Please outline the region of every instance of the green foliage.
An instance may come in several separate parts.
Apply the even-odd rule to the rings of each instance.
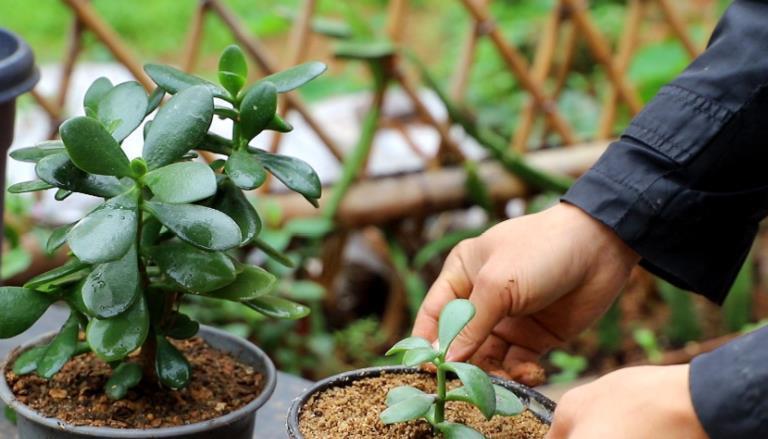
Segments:
[[[555,366],[559,368],[560,372],[551,376],[550,378],[550,382],[555,383],[569,383],[575,381],[583,371],[587,368],[588,364],[587,359],[581,356],[568,354],[567,352],[556,350],[551,353],[548,360]]]
[[[652,363],[659,363],[662,358],[662,352],[656,336],[652,330],[642,327],[640,328],[636,328],[633,332],[633,338],[638,345],[642,348],[648,360]]]
[[[658,280],[657,283],[660,295],[668,306],[670,310],[670,315],[665,328],[665,333],[671,342],[679,345],[683,345],[687,342],[697,340],[701,335],[701,327],[691,295],[680,289],[664,281]]]
[[[142,87],[132,81],[114,86],[102,77],[88,89],[84,102],[86,115],[67,120],[60,128],[62,142],[47,142],[13,153],[16,159],[34,163],[39,180],[14,186],[14,191],[57,189],[57,200],[77,192],[104,198],[103,202],[75,224],[62,227],[52,233],[45,247],[50,253],[67,242],[73,256],[63,265],[30,280],[24,287],[0,287],[0,339],[15,336],[30,327],[54,301],[64,301],[71,309],[71,317],[49,344],[25,351],[14,364],[14,371],[51,377],[73,356],[84,350],[78,343],[78,331],[85,329],[86,347],[115,368],[105,390],[110,399],[120,399],[142,379],[142,370],[155,370],[153,378],[172,390],[186,387],[191,373],[189,362],[168,340],[194,337],[200,324],[178,311],[176,304],[184,294],[202,295],[247,306],[263,317],[298,319],[308,315],[309,308],[274,294],[278,277],[262,268],[237,262],[227,253],[255,239],[261,230],[261,219],[240,189],[260,186],[269,171],[315,204],[321,195],[320,181],[312,168],[299,159],[267,153],[247,145],[252,138],[264,129],[288,130],[288,126],[276,116],[276,95],[306,83],[326,69],[321,63],[309,63],[281,72],[246,88],[247,66],[239,48],[231,45],[221,57],[221,86],[165,66],[149,65],[144,68],[159,86],[149,98]],[[120,145],[160,103],[165,92],[173,95],[146,124],[143,156],[130,161]],[[218,110],[234,118],[233,137],[226,139],[207,133],[214,113],[214,96],[231,104]],[[213,145],[226,157],[212,167],[194,160],[193,149]],[[140,348],[143,366],[125,359]]]
[[[424,363],[432,363],[437,371],[437,394],[429,394],[410,386],[402,386],[390,390],[386,399],[388,408],[380,414],[381,421],[386,424],[402,422],[423,418],[446,437],[484,437],[479,432],[467,426],[446,422],[444,418],[445,406],[446,401],[461,401],[474,405],[488,420],[495,415],[512,416],[520,413],[525,409],[522,403],[511,391],[492,383],[488,375],[481,369],[471,364],[445,361],[445,356],[452,341],[474,316],[476,308],[466,299],[455,299],[447,304],[442,311],[438,323],[439,347],[434,347],[428,340],[414,336],[404,339],[397,343],[388,351],[387,355],[403,353],[403,363],[408,366],[414,366]],[[446,382],[447,373],[454,373],[464,386],[447,391]]]
[[[753,286],[754,285],[753,274],[754,267],[751,255],[746,260],[742,266],[730,291],[723,305],[723,315],[726,328],[730,331],[739,331],[744,327],[752,320]]]

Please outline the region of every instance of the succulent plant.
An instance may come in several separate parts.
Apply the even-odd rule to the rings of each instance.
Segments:
[[[400,386],[389,391],[386,397],[387,408],[380,415],[381,422],[388,424],[410,421],[421,418],[430,423],[434,429],[449,439],[471,439],[484,437],[480,432],[466,425],[445,421],[445,406],[447,401],[461,401],[473,405],[489,420],[495,415],[508,416],[517,415],[524,411],[524,406],[514,393],[499,385],[493,384],[489,376],[480,368],[472,364],[446,361],[446,355],[451,343],[474,316],[475,308],[467,299],[457,299],[448,303],[441,313],[438,324],[438,346],[434,347],[428,340],[415,336],[399,341],[386,354],[403,353],[403,364],[407,366],[416,366],[428,363],[433,364],[436,370],[436,394],[429,394],[412,386]],[[463,386],[447,390],[447,373],[455,374],[461,382]]]
[[[72,313],[57,335],[46,345],[27,350],[14,362],[13,369],[17,374],[35,373],[46,378],[53,377],[74,354],[90,350],[114,368],[105,390],[112,399],[120,399],[145,376],[173,389],[183,388],[190,381],[190,364],[168,339],[188,339],[198,332],[199,324],[177,310],[183,294],[193,294],[236,302],[275,318],[300,318],[308,314],[308,308],[271,294],[277,277],[258,266],[240,263],[228,251],[252,243],[286,263],[290,262],[257,238],[262,224],[258,214],[243,192],[263,185],[268,172],[315,205],[322,192],[319,179],[309,164],[292,157],[270,153],[248,145],[262,130],[290,131],[292,127],[276,114],[278,94],[293,90],[321,74],[327,68],[319,62],[306,63],[266,77],[246,87],[247,62],[237,45],[226,48],[219,64],[219,85],[163,65],[146,64],[145,70],[158,86],[149,96],[138,82],[131,81],[115,85],[105,78],[96,79],[84,97],[85,115],[66,120],[59,129],[61,139],[14,151],[11,156],[17,160],[34,163],[38,180],[12,185],[8,191],[18,193],[56,188],[56,198],[61,200],[76,192],[103,198],[103,202],[77,222],[55,230],[46,244],[50,253],[67,242],[72,255],[64,265],[33,278],[22,287],[0,287],[0,338],[12,337],[29,328],[53,302],[66,302]],[[157,109],[154,118],[144,123],[142,156],[129,161],[120,144]],[[232,120],[232,136],[222,137],[208,132],[214,116]],[[208,164],[198,160],[195,150],[212,152],[223,157]],[[140,349],[142,362],[126,361],[129,355]],[[81,327],[85,332],[85,342],[78,342]],[[161,105],[165,93],[173,96]]]

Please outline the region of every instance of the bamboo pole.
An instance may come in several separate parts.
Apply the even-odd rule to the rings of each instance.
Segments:
[[[404,25],[406,14],[406,0],[389,0],[388,5],[388,13],[387,34],[391,40],[395,45],[399,45],[402,41],[403,30],[407,27]]]
[[[75,18],[71,29],[69,43],[65,59],[62,66],[62,70],[58,90],[58,95],[56,105],[61,109],[65,108],[70,85],[71,79],[76,61],[82,49],[82,41],[83,27],[82,23],[79,19]]]
[[[565,144],[576,143],[576,137],[567,121],[561,116],[554,103],[546,94],[535,80],[530,75],[527,62],[517,49],[507,43],[498,27],[493,24],[487,10],[479,6],[476,0],[461,0],[467,10],[471,13],[475,20],[489,27],[488,34],[508,67],[516,77],[523,89],[527,90],[533,97],[538,107],[542,109],[551,124],[562,138]]]
[[[455,73],[452,79],[450,89],[450,95],[453,100],[460,103],[464,101],[464,97],[472,67],[481,30],[480,24],[473,20],[471,25],[471,29],[467,32],[466,37],[461,50]]]
[[[108,49],[112,54],[144,87],[148,91],[154,89],[154,85],[147,75],[143,71],[138,62],[130,51],[124,45],[117,34],[101,19],[90,4],[84,0],[63,0],[75,13],[84,26],[94,33],[97,37]]]
[[[700,51],[695,44],[686,31],[685,25],[678,15],[671,3],[667,0],[656,0],[669,25],[673,32],[681,42],[691,59],[695,58],[699,55]]]
[[[183,70],[187,72],[193,71],[197,63],[204,28],[205,18],[208,8],[208,0],[200,0],[192,18],[190,24],[185,45],[184,54],[184,61]]]

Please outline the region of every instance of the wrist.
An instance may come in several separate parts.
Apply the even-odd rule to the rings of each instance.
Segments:
[[[707,438],[708,436],[703,427],[694,408],[689,385],[690,367],[688,364],[681,365],[667,366],[660,368],[663,372],[659,381],[659,394],[665,394],[665,399],[667,399],[667,409],[677,423],[682,426],[686,426],[690,438]]]

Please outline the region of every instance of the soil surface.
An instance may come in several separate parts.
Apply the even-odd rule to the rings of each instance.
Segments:
[[[385,399],[388,391],[393,388],[404,385],[411,385],[429,393],[435,393],[435,382],[433,377],[426,375],[386,373],[378,377],[367,378],[355,381],[346,386],[333,388],[312,396],[300,413],[300,431],[307,439],[354,438],[393,438],[426,439],[441,437],[433,434],[430,425],[425,421],[419,420],[401,424],[384,425],[379,419],[379,415],[386,407]],[[532,413],[527,411],[518,416],[509,417],[495,416],[489,421],[473,406],[462,402],[447,402],[446,407],[446,417],[448,421],[463,423],[477,429],[490,439],[543,439],[549,427],[540,422]],[[459,387],[461,383],[457,380],[449,382],[449,388]]]
[[[103,388],[111,372],[110,367],[90,352],[73,358],[49,381],[34,374],[18,376],[9,370],[5,371],[7,380],[18,400],[45,416],[57,418],[72,425],[120,428],[152,428],[176,426],[199,422],[222,416],[247,404],[259,395],[264,385],[262,375],[251,367],[241,364],[232,357],[211,347],[199,337],[184,341],[173,342],[176,347],[183,351],[193,368],[190,384],[184,389],[175,392],[144,381],[129,391],[125,399],[113,402],[104,393]]]

